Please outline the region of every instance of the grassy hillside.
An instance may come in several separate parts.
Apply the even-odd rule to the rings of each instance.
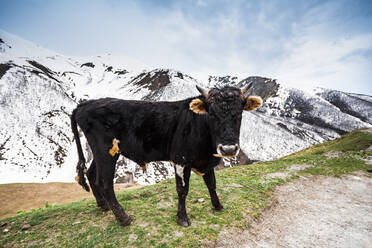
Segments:
[[[213,244],[222,230],[234,228],[244,228],[255,218],[259,217],[264,208],[270,205],[272,201],[271,194],[275,187],[301,175],[319,175],[338,176],[355,171],[366,171],[372,169],[371,165],[367,164],[364,159],[369,158],[372,154],[367,148],[372,145],[372,135],[369,130],[359,130],[348,134],[336,140],[318,145],[292,155],[273,161],[245,166],[231,168],[216,172],[217,182],[217,188],[221,201],[225,208],[225,212],[216,212],[212,210],[208,191],[201,178],[193,173],[191,178],[190,191],[187,200],[187,208],[192,227],[186,228],[181,227],[176,224],[177,199],[175,180],[165,180],[158,184],[138,189],[118,192],[118,199],[126,211],[134,220],[131,226],[125,227],[118,225],[112,213],[99,211],[92,199],[59,206],[50,206],[27,213],[21,213],[15,216],[0,221],[6,225],[0,228],[0,247],[142,247],[197,247],[203,245]],[[288,173],[286,178],[267,176],[278,172]],[[302,170],[293,171],[289,169],[294,165],[305,165]]]

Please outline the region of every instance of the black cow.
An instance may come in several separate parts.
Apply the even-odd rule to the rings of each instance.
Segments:
[[[202,176],[209,190],[213,207],[217,210],[224,210],[216,193],[216,183],[214,169],[222,157],[232,157],[237,155],[239,151],[239,137],[242,114],[243,110],[250,111],[262,106],[262,101],[260,97],[253,96],[245,97],[244,95],[251,85],[247,85],[244,89],[240,89],[233,87],[214,88],[208,91],[197,86],[201,95],[176,102],[157,102],[133,101],[110,98],[91,100],[79,104],[72,114],[71,123],[78,150],[79,160],[77,167],[77,181],[89,192],[89,187],[85,180],[84,174],[86,173],[98,206],[105,210],[111,209],[119,222],[124,226],[131,224],[131,218],[126,214],[116,198],[113,187],[113,182],[116,162],[120,154],[134,161],[144,168],[149,161],[170,161],[174,164],[176,173],[176,184],[178,196],[178,225],[189,226],[190,222],[186,213],[185,202],[189,187],[189,181],[191,170]],[[85,135],[93,153],[94,158],[87,172],[85,168],[85,161],[80,142],[77,123]]]

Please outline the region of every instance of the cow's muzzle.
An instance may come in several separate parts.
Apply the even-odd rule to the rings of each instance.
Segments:
[[[225,145],[219,144],[217,147],[217,154],[214,154],[215,157],[222,157],[229,158],[236,157],[238,154],[240,150],[240,148],[238,144],[232,145]]]

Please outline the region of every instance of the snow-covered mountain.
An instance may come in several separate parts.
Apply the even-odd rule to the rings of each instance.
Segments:
[[[241,87],[253,81],[252,94],[261,96],[265,101],[264,106],[256,112],[244,113],[241,132],[241,141],[242,153],[239,158],[242,163],[258,160],[268,160],[283,156],[320,142],[336,138],[341,134],[363,127],[372,127],[372,97],[318,88],[311,92],[305,92],[298,89],[288,88],[272,79],[260,77],[239,78],[232,76],[219,77],[210,75],[208,82],[201,82],[181,72],[169,69],[158,69],[150,68],[138,61],[124,57],[107,54],[101,56],[81,58],[65,56],[43,48],[0,30],[0,113],[3,117],[0,123],[0,183],[16,182],[73,181],[77,156],[69,121],[69,115],[78,102],[88,99],[108,96],[126,99],[138,99],[155,101],[168,100],[177,100],[197,95],[196,84],[206,87],[222,86],[227,84]],[[173,169],[168,162],[157,162],[148,167],[147,173],[143,173],[139,166],[127,159],[123,158],[118,162],[116,181],[135,181],[146,185],[174,175]]]

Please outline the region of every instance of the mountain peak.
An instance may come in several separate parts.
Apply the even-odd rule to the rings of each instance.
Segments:
[[[6,59],[12,59],[22,57],[27,57],[31,58],[36,57],[42,57],[53,56],[57,55],[57,53],[44,48],[32,42],[15,35],[9,33],[5,31],[0,29],[0,38],[2,42],[0,42],[0,51],[3,57],[0,61]]]

